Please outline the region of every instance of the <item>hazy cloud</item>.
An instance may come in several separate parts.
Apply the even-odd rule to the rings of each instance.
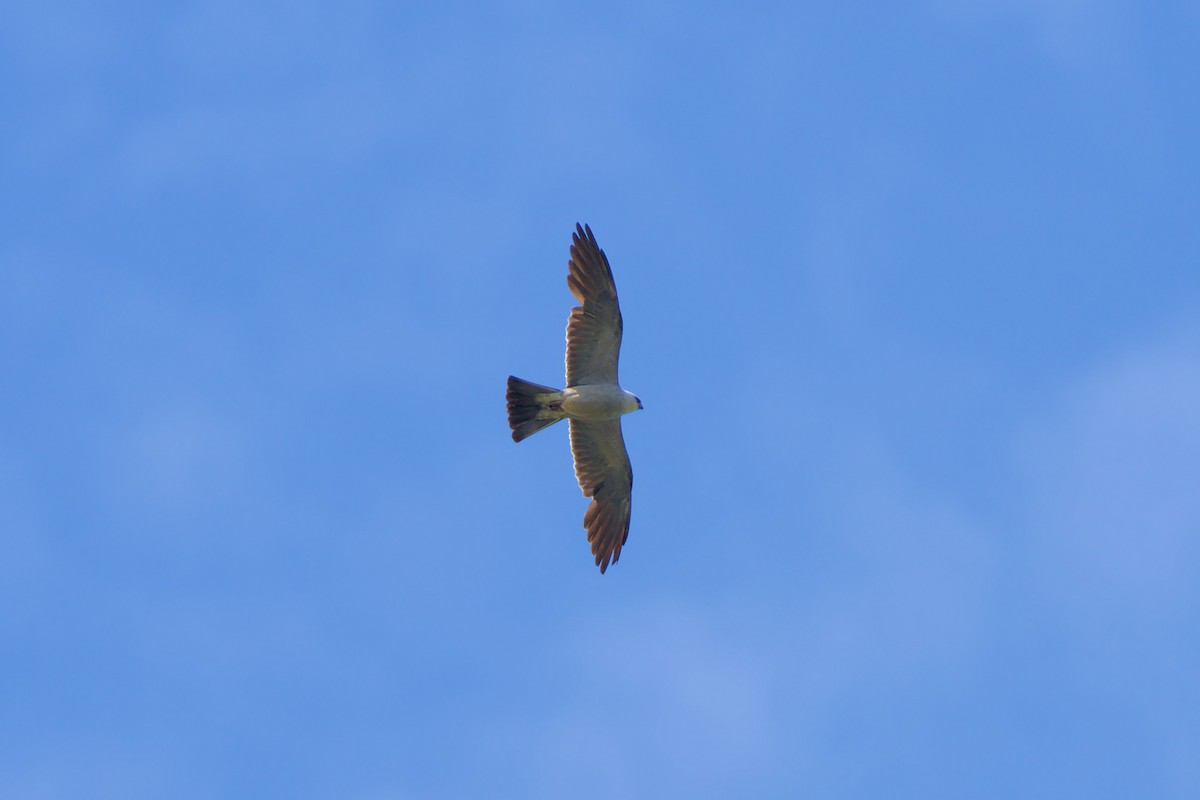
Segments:
[[[1119,42],[1126,12],[1120,0],[931,0],[932,8],[946,17],[970,28],[999,24],[1015,24],[1036,42],[1048,56],[1057,61],[1078,66],[1088,63]]]
[[[1200,336],[1193,328],[1171,338],[1127,350],[1075,380],[1053,409],[1026,432],[1022,454],[1032,480],[1031,510],[1048,589],[1079,598],[1092,613],[1109,615],[1118,606],[1138,615],[1175,615],[1193,606],[1200,574],[1200,392]]]

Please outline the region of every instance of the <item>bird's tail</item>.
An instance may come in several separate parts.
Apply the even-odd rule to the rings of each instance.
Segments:
[[[562,391],[509,376],[506,392],[508,420],[514,441],[518,442],[565,417],[561,409]]]

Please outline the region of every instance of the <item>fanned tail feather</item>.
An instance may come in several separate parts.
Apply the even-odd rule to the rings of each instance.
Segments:
[[[508,419],[514,441],[518,442],[565,417],[561,409],[562,391],[534,383],[509,375],[506,395]]]

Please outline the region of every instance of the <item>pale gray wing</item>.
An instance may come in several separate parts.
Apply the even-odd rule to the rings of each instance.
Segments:
[[[616,564],[628,535],[631,511],[632,470],[623,438],[620,420],[586,421],[570,419],[570,436],[576,476],[584,495],[593,498],[584,516],[584,524],[595,561],[603,575],[610,562]]]
[[[577,225],[570,251],[568,286],[580,305],[572,309],[566,332],[566,386],[618,383],[618,361],[623,325],[613,275],[606,256],[598,246],[590,227]]]

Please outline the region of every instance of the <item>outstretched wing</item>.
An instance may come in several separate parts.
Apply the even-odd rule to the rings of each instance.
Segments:
[[[589,227],[577,225],[570,251],[568,286],[580,305],[572,309],[566,332],[566,386],[618,383],[618,362],[623,326],[613,275],[605,254],[599,247]]]
[[[595,561],[603,575],[610,562],[616,564],[628,535],[631,512],[632,471],[622,434],[620,420],[586,421],[571,419],[570,424],[570,437],[576,476],[584,495],[592,498],[584,517],[584,524]]]

